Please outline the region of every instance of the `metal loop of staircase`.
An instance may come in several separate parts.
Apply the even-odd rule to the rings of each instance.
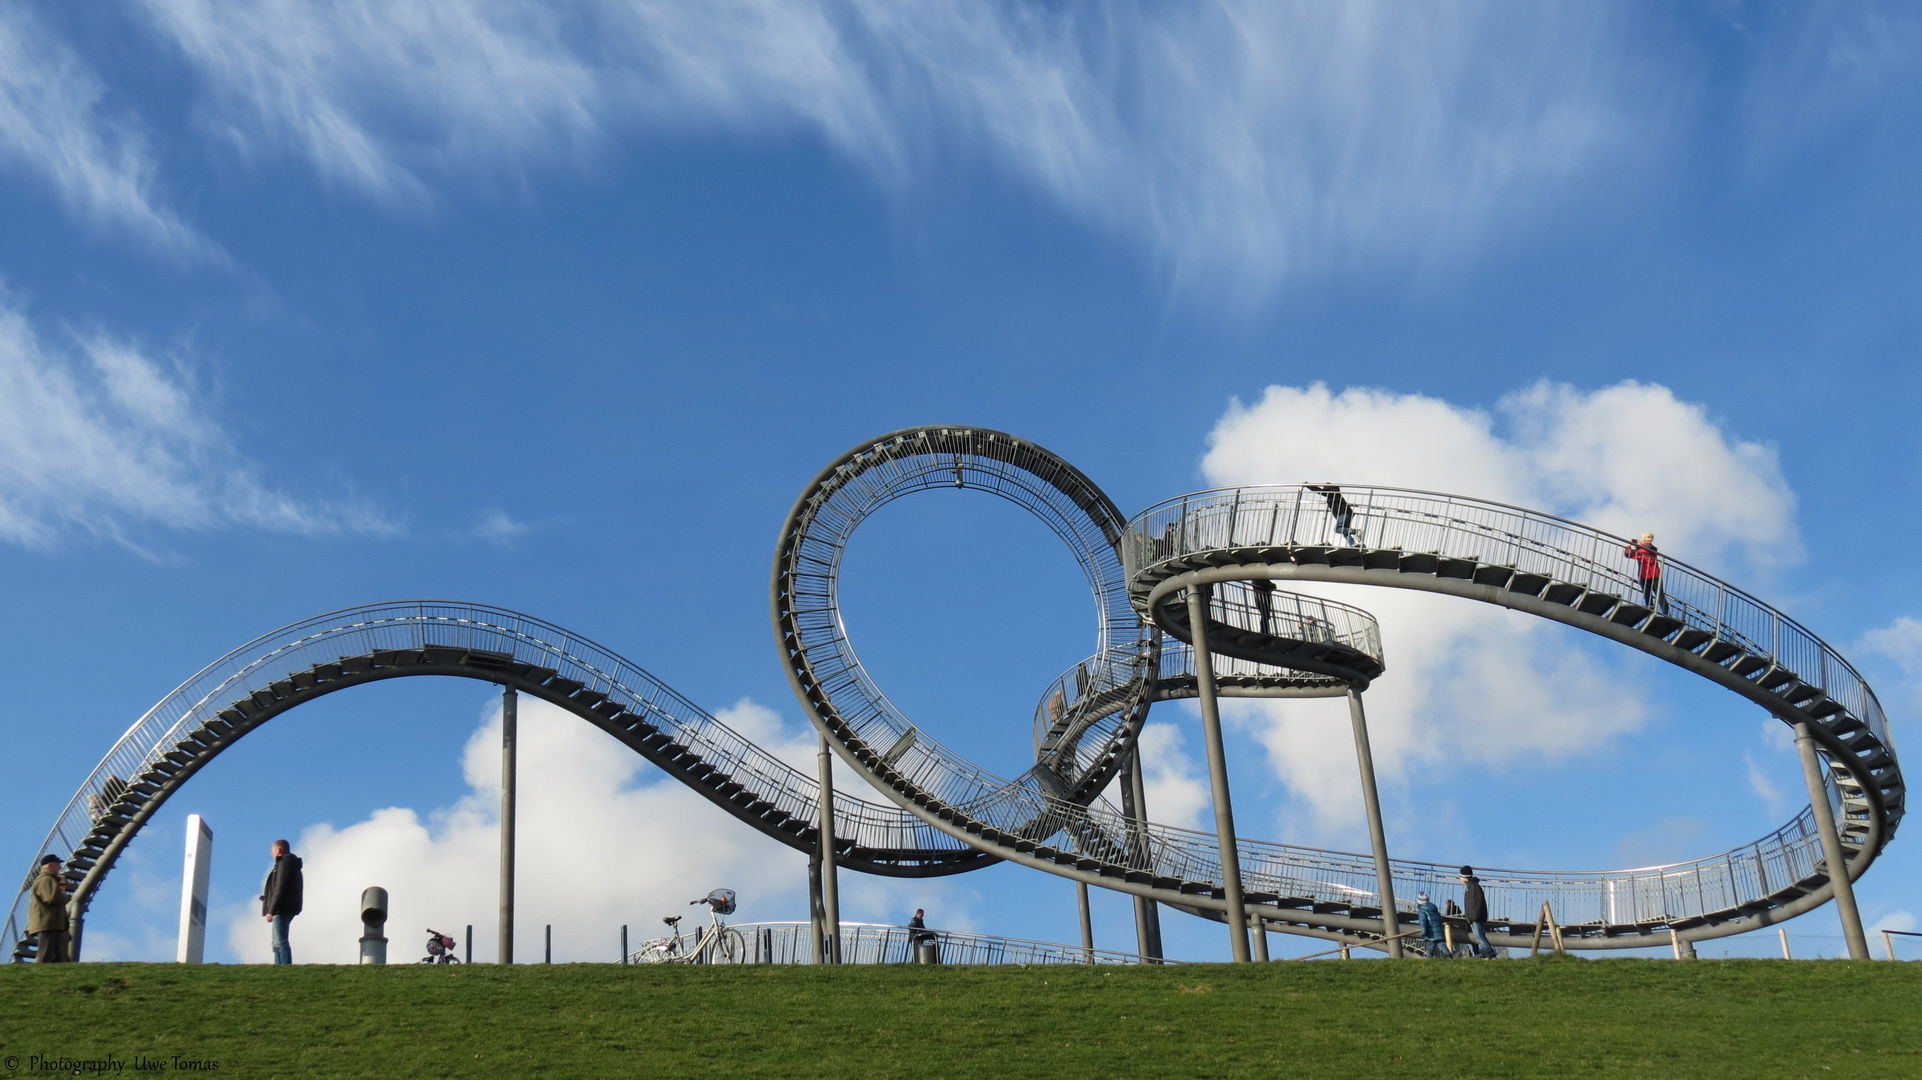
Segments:
[[[1904,787],[1880,704],[1855,670],[1816,637],[1772,608],[1686,565],[1664,560],[1665,596],[1646,606],[1618,554],[1623,541],[1582,525],[1500,504],[1401,489],[1344,487],[1340,515],[1323,489],[1267,488],[1201,492],[1152,507],[1130,521],[1079,471],[1036,445],[985,428],[929,427],[891,433],[848,452],[821,473],[796,502],[779,539],[770,591],[776,637],[797,698],[843,759],[898,807],[836,796],[835,857],[846,868],[901,877],[961,873],[1003,859],[1220,918],[1226,910],[1220,852],[1214,835],[1154,824],[1120,811],[1100,795],[1129,757],[1151,703],[1197,693],[1185,591],[1200,588],[1216,683],[1223,696],[1334,696],[1363,688],[1384,671],[1380,634],[1371,615],[1343,604],[1274,590],[1273,581],[1305,580],[1412,588],[1457,595],[1547,617],[1631,645],[1716,681],[1792,724],[1805,723],[1819,744],[1852,878],[1860,875],[1891,838],[1903,811]],[[818,846],[819,778],[761,749],[636,666],[594,643],[531,617],[485,605],[413,602],[350,609],[298,623],[235,649],[172,692],[123,734],[64,810],[39,852],[63,855],[81,915],[128,843],[187,779],[249,731],[293,706],[348,686],[395,677],[448,674],[511,686],[583,717],[746,823],[804,852]],[[1070,545],[1097,599],[1097,651],[1046,688],[1033,720],[1036,765],[1011,781],[994,776],[941,746],[891,704],[856,658],[837,605],[840,562],[853,531],[878,508],[910,492],[955,487],[987,491],[1030,510]],[[1735,934],[1818,907],[1833,893],[1812,806],[1768,838],[1704,860],[1646,869],[1585,873],[1483,870],[1495,944],[1526,945],[1541,903],[1552,903],[1569,948],[1626,948]],[[1373,857],[1243,839],[1236,842],[1248,915],[1274,930],[1353,941],[1379,940],[1383,925]],[[1395,895],[1452,891],[1453,866],[1392,860]],[[24,885],[9,915],[8,941],[21,941]]]

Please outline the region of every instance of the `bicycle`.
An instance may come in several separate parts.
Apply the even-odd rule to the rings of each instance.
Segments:
[[[693,942],[684,948],[679,926],[682,916],[670,916],[662,918],[670,932],[669,936],[644,941],[632,958],[637,963],[742,963],[747,957],[747,941],[739,931],[728,927],[721,917],[736,911],[736,895],[731,889],[715,889],[705,897],[690,902],[690,906],[706,904],[710,910],[711,924],[695,933]]]
[[[428,955],[418,962],[425,964],[456,964],[461,962],[454,951],[458,944],[455,938],[429,928],[426,949]]]

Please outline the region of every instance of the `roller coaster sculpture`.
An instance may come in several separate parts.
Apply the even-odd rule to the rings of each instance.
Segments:
[[[1659,657],[1760,705],[1795,731],[1812,805],[1757,842],[1689,863],[1595,873],[1483,870],[1494,945],[1529,947],[1543,902],[1551,905],[1568,949],[1615,949],[1686,944],[1779,923],[1836,898],[1853,955],[1867,956],[1850,886],[1890,842],[1904,812],[1905,788],[1883,711],[1867,683],[1834,649],[1778,610],[1686,564],[1663,558],[1664,605],[1647,606],[1621,555],[1624,540],[1567,520],[1480,499],[1381,487],[1247,487],[1191,493],[1128,518],[1074,466],[1030,442],[979,427],[933,426],[893,432],[848,451],[819,474],[797,500],[780,535],[770,587],[778,649],[796,696],[837,757],[890,802],[835,796],[823,823],[820,778],[786,764],[608,648],[527,615],[474,603],[390,602],[321,615],[248,642],[193,676],[132,724],[70,801],[39,850],[65,858],[75,928],[128,843],[190,776],[251,730],[301,703],[361,683],[419,675],[466,676],[532,695],[582,717],[742,821],[830,866],[904,878],[960,874],[1003,859],[1135,897],[1142,954],[1159,956],[1157,904],[1229,922],[1237,960],[1248,956],[1244,925],[1393,950],[1415,918],[1395,897],[1459,895],[1454,866],[1387,858],[1376,812],[1373,853],[1350,854],[1234,837],[1221,759],[1218,696],[1348,696],[1368,787],[1372,787],[1359,695],[1386,666],[1375,620],[1359,608],[1276,590],[1276,582],[1329,582],[1438,592],[1555,620]],[[1012,780],[992,775],[941,745],[891,703],[857,659],[838,608],[839,572],[849,539],[870,514],[898,497],[939,487],[988,491],[1030,511],[1068,544],[1095,595],[1098,616],[1095,652],[1045,689],[1033,720],[1035,765]],[[1213,834],[1153,823],[1146,808],[1136,739],[1155,701],[1201,698],[1218,804]],[[33,953],[21,931],[24,886],[7,922],[17,959]]]

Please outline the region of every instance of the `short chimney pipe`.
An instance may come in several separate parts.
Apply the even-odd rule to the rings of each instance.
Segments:
[[[383,888],[377,886],[364,889],[361,899],[363,934],[360,940],[360,964],[365,965],[386,965],[388,940],[384,935],[384,926],[388,916],[389,893]]]

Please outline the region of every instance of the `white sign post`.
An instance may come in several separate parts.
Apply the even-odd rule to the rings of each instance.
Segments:
[[[179,963],[199,964],[203,962],[211,852],[213,833],[199,814],[191,814],[187,820],[185,858],[177,956]]]

